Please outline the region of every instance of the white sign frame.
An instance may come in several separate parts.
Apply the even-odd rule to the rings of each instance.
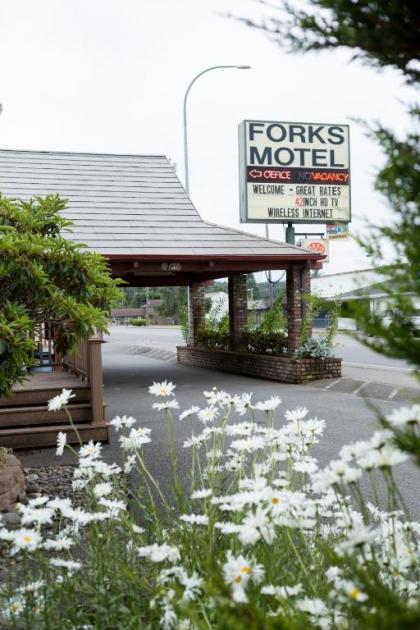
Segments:
[[[351,223],[350,133],[349,124],[248,120],[243,120],[239,125],[240,222],[252,223],[281,223],[306,224]],[[335,166],[319,163],[323,160],[331,162]],[[266,159],[270,164],[254,163]],[[280,161],[285,158],[289,160],[289,165]],[[320,194],[323,188],[327,192]],[[341,137],[343,142],[336,142]],[[300,190],[309,191],[302,194]]]

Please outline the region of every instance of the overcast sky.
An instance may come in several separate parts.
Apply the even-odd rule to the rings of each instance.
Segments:
[[[265,34],[223,15],[227,13],[257,18],[270,12],[255,0],[0,0],[0,99],[5,109],[0,119],[0,147],[5,148],[148,154],[165,154],[175,163],[179,177],[183,178],[182,100],[189,81],[204,68],[220,64],[250,64],[252,71],[216,70],[199,79],[192,89],[189,99],[190,190],[192,199],[204,219],[259,234],[264,234],[264,226],[239,223],[238,187],[237,128],[241,120],[250,119],[351,124],[352,205],[353,219],[350,228],[355,234],[363,230],[364,220],[383,221],[388,218],[385,202],[373,189],[373,177],[382,162],[380,152],[351,118],[376,119],[402,132],[407,124],[403,102],[413,97],[397,72],[389,71],[380,73],[356,62],[349,63],[350,53],[339,52],[294,56],[287,54]],[[354,242],[334,241],[330,261],[326,269],[328,273],[370,266]],[[270,226],[271,237],[284,240],[283,226]],[[323,230],[322,226],[306,226],[309,231]]]

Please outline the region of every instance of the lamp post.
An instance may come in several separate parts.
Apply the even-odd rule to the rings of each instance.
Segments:
[[[247,70],[251,68],[251,66],[245,65],[217,65],[205,69],[196,75],[191,81],[188,86],[184,96],[183,107],[183,118],[184,140],[184,185],[187,193],[189,196],[189,178],[188,155],[188,145],[187,122],[187,101],[189,93],[193,85],[199,77],[211,71],[219,69],[230,69]],[[190,297],[190,289],[188,286],[187,291],[187,308],[188,328],[191,328]]]
[[[183,116],[184,138],[184,171],[185,175],[184,179],[185,189],[188,195],[189,193],[189,179],[188,156],[188,146],[187,123],[187,99],[191,88],[197,79],[204,74],[217,69],[231,69],[246,70],[252,67],[245,65],[217,65],[205,69],[195,76],[189,84],[185,93],[183,104]]]

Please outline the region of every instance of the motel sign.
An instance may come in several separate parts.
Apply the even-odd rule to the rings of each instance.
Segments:
[[[240,222],[286,223],[312,223],[347,222],[351,221],[350,189],[349,125],[326,124],[256,121],[245,120],[239,126],[240,204]]]

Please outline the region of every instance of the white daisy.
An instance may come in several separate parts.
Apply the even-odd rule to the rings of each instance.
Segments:
[[[136,455],[129,455],[124,463],[124,473],[127,474],[131,473],[132,470],[136,462]]]
[[[117,500],[106,499],[105,497],[101,497],[99,500],[100,505],[106,508],[107,514],[112,517],[118,516],[119,512],[124,511],[128,508],[125,503],[121,501]]]
[[[346,595],[353,601],[362,602],[367,600],[368,596],[364,593],[352,582],[348,580],[342,580],[341,586]]]
[[[203,488],[195,491],[191,494],[191,498],[194,499],[201,499],[209,497],[212,495],[212,490]]]
[[[223,566],[223,574],[225,583],[232,586],[232,597],[234,601],[241,602],[247,602],[248,600],[245,590],[250,581],[258,583],[264,578],[264,569],[262,565],[256,563],[254,559],[249,559],[241,555],[235,557],[229,549],[227,556],[227,560]]]
[[[152,386],[149,386],[148,390],[150,394],[155,396],[166,397],[174,395],[173,390],[177,387],[171,382],[167,382],[166,380],[162,382],[154,382]]]
[[[188,417],[190,417],[193,415],[197,414],[200,410],[200,408],[196,406],[194,406],[189,409],[186,410],[180,414],[179,419],[181,421]]]
[[[100,457],[102,446],[99,442],[94,443],[92,439],[89,442],[81,447],[79,451],[79,455],[82,459],[88,457],[94,459]]]
[[[150,433],[151,433],[151,429],[144,427],[135,428],[137,429],[132,428],[128,436],[120,436],[119,441],[123,450],[135,450],[139,448],[143,445],[151,442]]]
[[[140,557],[145,557],[156,563],[166,561],[173,563],[180,560],[180,554],[178,549],[165,543],[161,545],[155,543],[151,545],[138,548],[137,552]]]
[[[244,415],[249,408],[250,410],[251,406],[252,391],[251,393],[243,393],[240,397],[238,396],[234,397],[234,401],[235,411],[240,415]]]
[[[321,599],[317,598],[309,599],[311,598],[306,598],[297,601],[296,606],[298,609],[311,615],[317,617],[325,615],[328,611],[327,607]]]
[[[396,427],[415,426],[420,424],[420,404],[416,404],[411,407],[402,407],[393,411],[390,415],[387,416],[387,419],[390,424]]]
[[[62,409],[62,407],[68,404],[69,399],[75,397],[71,390],[63,388],[62,392],[58,395],[48,401],[48,411],[58,411]]]
[[[114,427],[116,431],[118,431],[123,428],[129,428],[133,426],[136,422],[135,418],[130,416],[128,417],[124,415],[122,416],[117,416],[110,421],[110,424]]]
[[[44,524],[51,523],[54,515],[54,510],[48,507],[44,508],[32,509],[25,506],[21,506],[22,515],[21,520],[22,524],[25,525],[34,523],[37,524]]]
[[[113,488],[111,483],[109,482],[103,482],[95,485],[93,489],[93,494],[94,492],[95,497],[99,498],[107,495],[111,493]]]
[[[211,422],[215,420],[219,413],[217,409],[214,407],[208,407],[199,411],[197,415],[198,415],[198,419],[205,424],[208,422]]]
[[[264,411],[266,412],[273,411],[280,405],[282,401],[281,400],[278,396],[272,396],[271,398],[263,402],[259,402],[254,405],[253,404],[253,409],[258,410]]]
[[[9,540],[13,543],[14,547],[11,552],[11,555],[13,555],[19,551],[35,551],[40,545],[42,541],[41,534],[37,531],[25,528],[20,529],[9,533],[11,534]]]
[[[291,421],[298,421],[303,419],[308,413],[308,409],[304,407],[297,407],[296,409],[292,410],[288,410],[285,412],[285,416],[286,420]]]
[[[54,551],[68,550],[75,543],[72,539],[66,536],[62,535],[55,539],[50,539],[46,540],[43,544],[43,548],[47,550],[56,550]]]
[[[41,496],[39,497],[35,497],[29,500],[28,502],[28,506],[32,507],[30,508],[38,507],[47,503],[49,499],[48,496]]]
[[[57,445],[56,454],[57,456],[61,456],[63,454],[64,450],[67,440],[67,434],[63,432],[59,432],[57,436]]]
[[[52,558],[50,561],[51,565],[58,568],[62,568],[66,569],[69,573],[73,573],[75,571],[80,570],[82,566],[80,562],[75,561],[56,558]]]
[[[187,523],[189,523],[193,525],[207,525],[209,521],[209,519],[207,515],[188,514],[182,514],[179,518],[183,521]]]
[[[152,408],[161,411],[161,410],[170,409],[178,409],[179,405],[177,401],[175,400],[169,400],[162,403],[153,403]]]

